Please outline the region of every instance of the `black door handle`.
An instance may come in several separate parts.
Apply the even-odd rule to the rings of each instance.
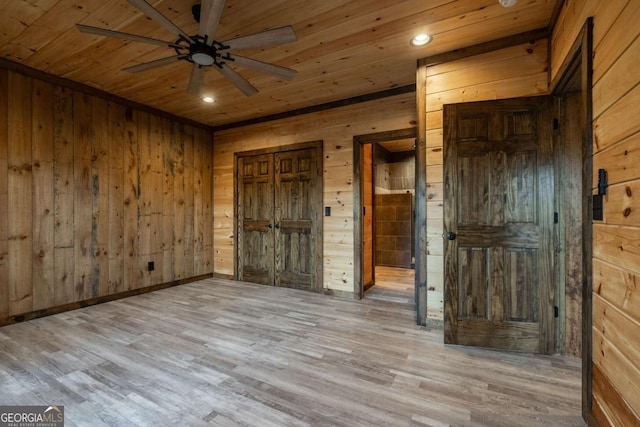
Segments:
[[[446,236],[448,240],[455,240],[457,236],[455,232],[448,232]]]
[[[272,224],[268,224],[268,228],[271,229],[273,228],[273,225]]]
[[[276,224],[275,227],[276,229],[280,229],[280,224]]]

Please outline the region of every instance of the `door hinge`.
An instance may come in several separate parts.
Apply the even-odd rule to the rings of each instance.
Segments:
[[[553,128],[554,130],[558,130],[559,128],[559,122],[558,118],[554,118],[553,121]]]
[[[558,306],[554,306],[554,317],[557,318],[559,317],[559,310]]]

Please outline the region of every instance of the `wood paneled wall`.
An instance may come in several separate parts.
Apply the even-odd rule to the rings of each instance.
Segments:
[[[552,35],[551,68],[554,77],[588,16],[594,17],[593,129],[594,133],[593,184],[596,188],[598,168],[607,169],[609,186],[604,202],[604,221],[594,221],[593,232],[593,412],[599,424],[621,426],[640,425],[640,297],[638,291],[640,272],[640,202],[637,195],[640,191],[640,121],[638,117],[640,100],[640,28],[637,23],[640,19],[640,2],[633,0],[567,0]]]
[[[212,135],[210,131],[189,126],[11,71],[0,68],[0,320],[17,315],[205,274],[212,273]],[[147,268],[151,260],[156,268],[150,273]]]
[[[443,117],[442,112],[444,104],[529,96],[548,93],[547,56],[547,40],[542,40],[534,43],[528,43],[460,60],[448,62],[428,67],[426,71],[426,103],[427,115],[426,119],[427,207],[427,318],[439,320],[443,319],[443,188]]]
[[[324,140],[324,206],[331,206],[331,216],[324,217],[323,236],[324,288],[350,294],[354,293],[354,234],[353,225],[354,211],[352,182],[353,174],[353,136],[405,128],[414,126],[416,122],[415,94],[411,93],[378,100],[270,122],[215,132],[214,159],[214,274],[233,275],[235,254],[234,245],[233,197],[234,179],[233,173],[234,152],[288,145],[307,141]]]

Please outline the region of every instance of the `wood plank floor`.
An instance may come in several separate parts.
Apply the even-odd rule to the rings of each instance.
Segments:
[[[307,292],[213,279],[0,328],[0,405],[52,404],[65,405],[66,426],[171,426],[175,425],[254,426],[444,426],[580,426],[580,363],[577,359],[499,352],[442,345],[442,332],[416,327],[412,307],[372,300],[350,301]]]
[[[373,299],[381,301],[392,302],[403,304],[415,305],[415,271],[411,269],[380,266],[375,266],[375,285],[368,289],[365,293],[365,299]]]

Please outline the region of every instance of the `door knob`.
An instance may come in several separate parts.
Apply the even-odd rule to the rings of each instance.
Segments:
[[[275,227],[276,229],[280,229],[280,224],[276,224]]]
[[[448,232],[446,236],[447,239],[450,240],[455,240],[457,236],[455,232]]]
[[[272,224],[268,224],[268,228],[271,229],[273,228],[273,225]]]

